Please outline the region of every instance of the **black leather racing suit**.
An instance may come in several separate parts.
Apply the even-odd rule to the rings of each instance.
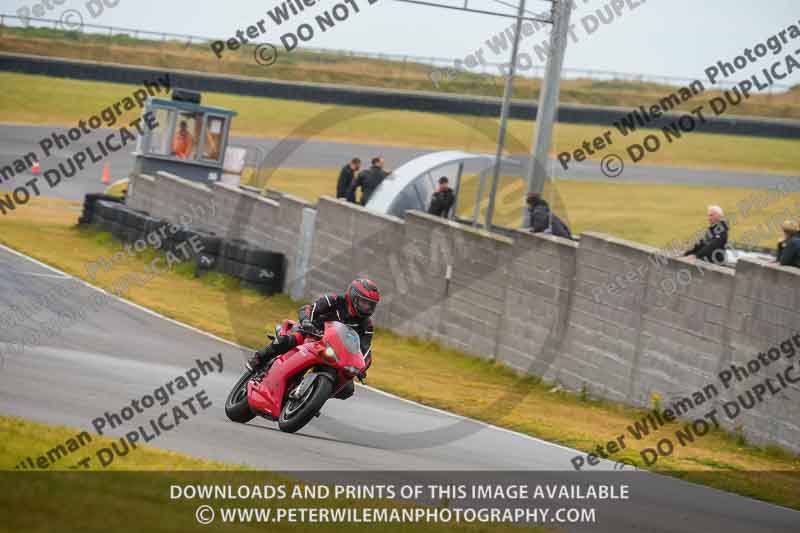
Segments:
[[[360,337],[361,350],[364,355],[366,366],[363,376],[372,363],[371,349],[374,327],[370,317],[362,317],[351,313],[345,296],[333,293],[322,296],[315,301],[300,308],[299,313],[300,328],[310,323],[317,330],[323,330],[325,321],[337,321],[353,328]],[[258,353],[263,358],[277,357],[303,342],[304,336],[301,331],[292,331],[289,335],[278,335],[272,343]],[[352,395],[354,388],[352,382],[335,397],[339,399],[345,399]]]
[[[345,296],[332,293],[321,297],[311,304],[304,305],[299,311],[299,317],[301,324],[308,319],[316,328],[322,330],[326,321],[338,321],[354,329],[360,338],[361,348],[367,367],[371,365],[371,349],[374,327],[371,318],[351,314]]]

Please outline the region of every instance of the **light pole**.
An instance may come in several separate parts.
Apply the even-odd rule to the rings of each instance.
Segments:
[[[549,53],[539,100],[531,159],[527,170],[528,192],[542,193],[547,175],[547,164],[552,141],[553,127],[558,106],[560,81],[567,41],[572,4],[571,0],[553,0],[552,12],[553,26],[550,43]]]
[[[495,201],[500,175],[501,163],[502,155],[506,137],[508,117],[510,109],[514,78],[515,78],[521,30],[525,8],[526,0],[519,0],[518,16],[517,16],[509,70],[505,85],[503,100],[501,111],[500,123],[493,176],[486,217],[486,229],[491,231],[494,212]]]
[[[547,175],[546,171],[549,151],[552,142],[553,126],[558,105],[560,81],[566,45],[573,0],[547,0],[552,3],[550,20],[546,20],[539,17],[524,16],[526,0],[519,0],[518,13],[513,15],[476,7],[473,0],[463,0],[463,5],[442,4],[434,0],[393,0],[399,2],[415,5],[436,7],[465,12],[511,18],[515,18],[516,26],[509,74],[506,80],[492,183],[486,220],[486,228],[491,229],[503,149],[507,132],[507,125],[517,61],[522,21],[526,20],[553,24],[548,55],[539,102],[530,161],[526,171],[527,176],[528,192],[542,192]],[[506,2],[495,0],[496,3],[510,6]],[[482,189],[476,201],[481,203]]]

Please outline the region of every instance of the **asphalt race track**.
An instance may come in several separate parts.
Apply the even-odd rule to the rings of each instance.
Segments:
[[[243,426],[228,421],[223,410],[225,398],[241,368],[243,351],[231,344],[186,327],[115,298],[93,308],[99,291],[4,248],[0,248],[0,305],[5,309],[14,304],[25,305],[38,296],[50,295],[52,304],[12,332],[0,330],[0,346],[53,321],[55,313],[86,308],[86,319],[72,323],[19,354],[6,355],[0,363],[0,412],[46,423],[62,424],[92,431],[91,421],[108,410],[116,412],[194,366],[196,357],[205,361],[221,352],[225,371],[200,377],[196,387],[178,393],[165,408],[156,405],[151,412],[155,414],[204,389],[212,406],[163,434],[150,445],[202,457],[279,471],[308,471],[332,470],[365,472],[394,470],[405,477],[417,471],[474,470],[530,471],[530,480],[575,478],[569,460],[579,453],[567,448],[435,410],[361,386],[348,401],[330,400],[319,417],[295,436],[279,432],[275,424],[259,419]],[[615,464],[605,460],[596,468],[606,475],[636,476],[631,499],[602,512],[597,522],[585,530],[617,532],[637,531],[745,533],[795,531],[800,519],[798,512],[673,479],[637,472],[610,472]],[[120,436],[142,424],[149,415],[141,414],[106,435]],[[42,442],[41,449],[29,451],[35,457],[57,443]],[[438,434],[439,438],[412,438],[408,436]],[[54,290],[66,286],[65,291],[53,299]]]
[[[551,160],[554,174],[565,179],[622,182],[634,182],[754,188],[766,188],[787,181],[784,176],[772,174],[756,174],[635,165],[628,164],[622,175],[616,178],[607,178],[601,173],[599,160],[571,164],[569,171],[563,172],[559,164]],[[298,141],[296,148],[283,161],[274,156],[269,157],[268,166],[293,167],[339,168],[351,158],[357,156],[366,162],[375,155],[384,155],[388,168],[395,168],[413,158],[431,151],[423,148],[410,148],[308,140],[304,142]],[[40,153],[37,144],[41,139],[64,129],[55,127],[0,124],[0,166],[8,165],[33,149]],[[80,201],[86,193],[103,191],[105,187],[100,180],[102,164],[88,166],[74,177],[64,181],[53,189],[45,188],[45,195]],[[99,130],[41,162],[43,171],[56,166],[81,149],[113,130]],[[113,178],[127,177],[133,167],[132,150],[122,150],[107,157]],[[260,148],[265,155],[273,150],[281,140],[247,137],[231,137],[231,145]],[[1,189],[10,189],[31,179],[32,175],[26,172],[0,185]],[[800,191],[800,180],[795,180],[789,188]],[[331,175],[331,194],[337,175]]]

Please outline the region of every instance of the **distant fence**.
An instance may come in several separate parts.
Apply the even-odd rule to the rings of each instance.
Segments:
[[[498,117],[500,112],[500,99],[494,98],[379,89],[267,80],[247,77],[113,64],[27,55],[0,53],[0,71],[6,71],[99,81],[138,84],[144,79],[169,74],[173,85],[193,90],[343,105],[479,116]],[[696,131],[706,133],[794,139],[800,139],[800,121],[733,117],[707,117],[705,123],[698,123]],[[607,128],[631,111],[623,108],[608,108],[570,104],[560,104],[557,121],[566,123],[599,125]],[[510,118],[534,120],[539,106],[535,102],[517,100],[511,107]],[[662,128],[677,119],[680,115],[666,114],[648,124],[648,128]]]
[[[103,25],[83,23],[73,28],[62,20],[38,18],[23,18],[9,14],[0,14],[0,27],[5,26],[23,28],[36,24],[40,27],[66,31],[73,30],[80,33],[108,37],[110,41],[114,36],[127,35],[135,39],[144,39],[163,44],[173,41],[179,41],[187,45],[208,43],[225,39],[196,35],[153,31]],[[334,58],[360,58],[409,64],[427,65],[439,69],[454,69],[457,63],[455,58],[392,53],[385,53],[306,47],[297,50],[312,61],[316,59],[320,62]],[[671,86],[686,86],[692,83],[696,78],[637,73],[629,73],[609,70],[589,69],[564,67],[561,75],[565,79],[584,79],[604,81],[629,81],[660,84]],[[501,68],[508,63],[483,61],[476,69],[462,71],[474,74],[500,76]],[[534,79],[544,77],[545,65],[526,65],[524,69],[518,70],[517,75]],[[767,94],[785,92],[792,88],[788,85],[774,84],[769,87]],[[730,88],[736,84],[722,81],[719,85],[723,88]]]

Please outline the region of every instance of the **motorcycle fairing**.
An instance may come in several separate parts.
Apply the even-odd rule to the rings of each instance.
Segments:
[[[248,395],[251,408],[262,413],[268,414],[275,418],[279,416],[282,408],[286,390],[286,377],[302,373],[320,362],[313,348],[317,343],[305,343],[280,356],[274,361],[267,374],[256,387],[252,381],[248,384]]]

